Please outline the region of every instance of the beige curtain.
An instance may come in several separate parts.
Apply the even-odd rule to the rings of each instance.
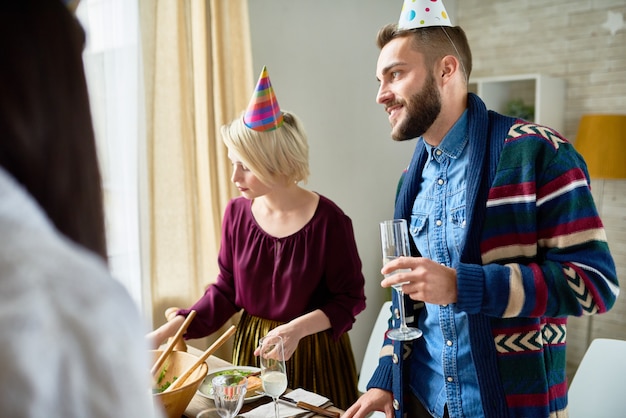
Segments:
[[[226,149],[220,138],[219,127],[241,113],[247,105],[253,86],[247,0],[140,0],[145,76],[147,125],[144,166],[147,180],[145,185],[147,205],[142,209],[143,229],[143,263],[145,276],[149,282],[154,327],[164,324],[164,310],[169,306],[188,307],[202,295],[206,287],[215,280],[217,273],[217,253],[219,248],[221,219],[227,201],[238,193],[230,181],[231,168]],[[212,337],[194,343],[202,348],[217,337],[218,333]],[[226,357],[229,351],[227,346],[217,354]]]

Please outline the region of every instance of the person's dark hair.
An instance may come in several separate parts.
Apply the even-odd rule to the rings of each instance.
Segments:
[[[98,254],[106,261],[106,245],[102,187],[82,58],[85,39],[84,31],[76,19],[60,0],[21,0],[0,3],[0,165],[15,177],[33,196],[60,232],[75,242]]]
[[[395,38],[411,36],[413,48],[424,54],[426,65],[431,69],[436,61],[448,55],[452,55],[458,58],[464,70],[466,81],[469,80],[472,68],[472,57],[471,50],[466,35],[462,28],[458,26],[452,27],[437,26],[403,30],[398,28],[396,24],[388,24],[380,29],[377,36],[377,46],[381,49],[389,42]]]

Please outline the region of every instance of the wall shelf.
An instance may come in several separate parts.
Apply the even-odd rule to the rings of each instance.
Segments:
[[[564,127],[565,80],[541,74],[523,74],[521,75],[485,77],[474,78],[470,79],[468,88],[470,92],[476,93],[485,103],[488,109],[507,114],[507,104],[512,100],[521,99],[525,104],[534,106],[534,117],[532,121],[552,128],[563,134]]]

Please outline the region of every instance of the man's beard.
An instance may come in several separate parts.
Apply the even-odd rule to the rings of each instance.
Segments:
[[[411,96],[405,106],[407,115],[405,119],[398,121],[398,125],[392,131],[392,138],[396,141],[403,141],[422,136],[432,125],[438,116],[441,110],[441,98],[439,92],[436,87],[434,76],[430,74],[422,90]]]

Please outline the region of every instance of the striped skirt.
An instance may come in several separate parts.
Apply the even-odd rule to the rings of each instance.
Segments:
[[[306,337],[300,340],[297,348],[293,355],[286,363],[288,382],[289,388],[301,388],[325,396],[338,407],[345,410],[357,400],[358,396],[356,367],[348,333],[343,334],[338,341],[333,340],[330,330],[326,330]],[[248,314],[244,311],[234,336],[233,356],[232,360],[235,365],[246,366],[258,366],[258,358],[254,356],[254,351],[260,338],[266,335],[269,331],[282,323],[253,316]]]

